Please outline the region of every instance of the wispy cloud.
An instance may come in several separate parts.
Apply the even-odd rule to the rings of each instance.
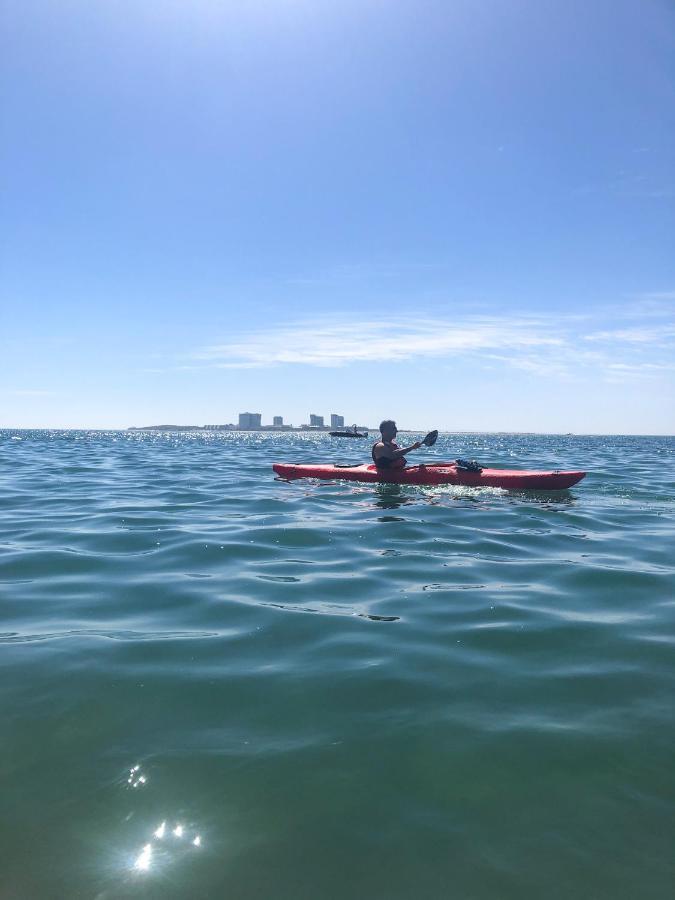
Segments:
[[[574,194],[582,196],[597,194],[608,193],[618,197],[640,199],[671,199],[675,193],[675,189],[671,182],[665,182],[658,177],[647,173],[637,172],[628,172],[620,170],[612,177],[579,186],[572,190]]]
[[[301,322],[282,328],[245,334],[230,342],[206,346],[191,355],[193,360],[225,367],[264,367],[281,364],[299,364],[328,367],[336,367],[358,362],[402,361],[426,357],[433,358],[492,349],[550,347],[562,344],[562,340],[549,334],[543,322],[534,317],[508,321],[495,317],[479,317],[469,320],[418,319],[398,317],[345,324],[328,321]]]
[[[56,392],[47,390],[25,389],[15,389],[6,391],[5,393],[10,396],[23,397],[27,398],[34,397],[47,397],[56,396]]]
[[[661,301],[670,302],[675,301],[675,290],[669,290],[665,291],[656,291],[646,292],[639,295],[642,299],[653,301]]]
[[[637,316],[623,318],[621,328],[606,328],[607,318],[595,318],[592,313],[565,316],[558,313],[531,315],[478,315],[459,317],[413,316],[373,318],[346,323],[332,318],[299,321],[276,328],[266,328],[238,334],[230,341],[206,344],[184,357],[178,368],[195,371],[211,368],[228,369],[251,369],[290,365],[322,367],[342,367],[353,364],[471,357],[484,364],[508,366],[541,377],[567,378],[586,377],[593,373],[607,380],[653,377],[671,370],[670,351],[674,349],[675,331],[669,303],[664,302],[661,322],[651,317],[647,323],[640,322]],[[670,297],[669,292],[662,292],[657,302]]]
[[[615,342],[645,344],[660,344],[675,337],[675,324],[651,327],[637,327],[595,332],[585,336],[585,340],[590,341]]]

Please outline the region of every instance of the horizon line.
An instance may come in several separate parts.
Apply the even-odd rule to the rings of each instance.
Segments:
[[[440,435],[468,435],[472,434],[487,435],[521,435],[591,437],[664,437],[675,438],[675,432],[581,432],[545,431],[489,429],[458,429],[448,430],[438,429]],[[112,432],[127,433],[131,430],[139,432],[159,430],[157,426],[139,427],[132,426],[126,427],[48,426],[0,426],[0,432],[62,431],[107,433]],[[291,431],[275,431],[271,429],[211,429],[198,425],[165,429],[162,433],[180,433],[183,428],[187,428],[210,432],[245,434],[291,434],[300,430],[306,433],[327,434],[329,429],[306,429],[296,428]],[[425,434],[428,428],[399,428],[398,434]],[[379,428],[369,429],[373,434],[379,432]]]

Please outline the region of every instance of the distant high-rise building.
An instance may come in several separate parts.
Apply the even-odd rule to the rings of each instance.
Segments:
[[[324,427],[324,418],[325,417],[313,414],[310,414],[310,425],[314,427]]]
[[[335,414],[331,414],[331,428],[344,428],[344,416],[339,415]]]
[[[283,426],[283,417],[281,416],[274,416],[273,419],[273,425],[276,426]]]
[[[239,413],[239,422],[238,426],[240,430],[251,430],[261,428],[261,414],[257,413],[247,413]]]

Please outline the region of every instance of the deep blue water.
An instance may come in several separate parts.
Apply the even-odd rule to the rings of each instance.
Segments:
[[[667,900],[675,886],[675,438],[445,434],[425,458],[476,457],[486,465],[531,468],[587,468],[589,477],[571,491],[545,495],[450,487],[423,488],[275,480],[272,461],[350,461],[367,457],[368,445],[312,435],[164,434],[0,431],[0,824],[1,898],[337,898],[497,900]]]

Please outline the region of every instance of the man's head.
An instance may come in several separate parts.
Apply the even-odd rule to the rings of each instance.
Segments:
[[[383,440],[390,441],[396,437],[397,431],[395,420],[383,420],[380,424],[379,429],[381,433]]]

